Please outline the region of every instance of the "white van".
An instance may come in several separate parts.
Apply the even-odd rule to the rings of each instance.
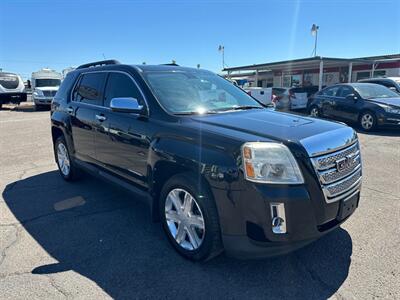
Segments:
[[[272,88],[251,87],[246,87],[248,88],[244,88],[244,91],[257,100],[263,104],[267,106],[272,105]]]
[[[50,106],[51,102],[53,98],[57,92],[62,80],[62,74],[50,69],[45,68],[32,73],[31,81],[32,87],[32,98],[35,105],[36,111],[46,106]]]
[[[3,104],[12,103],[18,104],[27,100],[27,96],[24,83],[20,76],[16,74],[12,73],[4,72],[0,72],[0,110]]]

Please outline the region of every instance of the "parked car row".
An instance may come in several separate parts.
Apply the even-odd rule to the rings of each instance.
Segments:
[[[46,68],[33,72],[30,80],[31,86],[25,87],[23,80],[19,75],[12,73],[4,72],[0,72],[0,110],[3,104],[16,104],[18,105],[22,102],[27,101],[27,89],[31,87],[32,95],[32,101],[34,102],[36,110],[39,110],[43,108],[50,108],[51,102],[57,91],[62,81],[62,75],[56,71]]]
[[[265,105],[272,105],[277,109],[283,111],[306,109],[308,103],[308,99],[314,95],[318,90],[318,86],[312,86],[308,87],[294,87],[290,88],[278,87],[267,88],[253,87],[245,88],[245,91],[254,98],[259,101]]]

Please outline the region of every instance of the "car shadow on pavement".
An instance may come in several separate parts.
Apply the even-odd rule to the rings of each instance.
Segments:
[[[194,263],[186,260],[177,254],[164,237],[160,224],[152,223],[146,206],[131,194],[97,179],[88,176],[76,183],[65,183],[56,170],[11,183],[3,190],[3,197],[8,207],[25,229],[44,250],[59,263],[32,267],[32,277],[72,270],[90,279],[112,297],[117,299],[140,298],[280,298],[292,298],[325,299],[333,295],[347,278],[352,254],[352,241],[350,236],[344,229],[338,229],[303,249],[286,256],[260,260],[240,260],[229,258],[223,255],[205,263]],[[68,286],[68,282],[61,281],[61,284]],[[80,289],[74,285],[70,286],[74,289]],[[25,260],[22,252],[19,257]]]

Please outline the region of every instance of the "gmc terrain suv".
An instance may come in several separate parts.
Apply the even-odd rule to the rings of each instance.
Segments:
[[[244,257],[261,257],[286,253],[309,243],[336,228],[350,216],[358,206],[362,176],[360,152],[357,136],[353,129],[339,123],[281,113],[267,109],[232,83],[208,71],[181,67],[174,65],[124,65],[112,60],[83,65],[67,75],[53,101],[51,115],[55,157],[61,176],[68,181],[76,179],[82,169],[135,192],[147,199],[154,221],[160,221],[169,241],[180,254],[192,260],[209,260],[224,250],[230,255]]]

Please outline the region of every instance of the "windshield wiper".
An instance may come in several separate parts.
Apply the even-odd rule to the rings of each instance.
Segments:
[[[212,110],[208,111],[202,112],[195,111],[179,112],[174,113],[174,115],[203,115],[210,114],[214,114],[218,113],[215,111],[211,111]]]
[[[218,109],[216,111],[221,112],[232,111],[239,110],[243,110],[260,109],[264,109],[264,107],[260,106],[237,106],[233,107],[230,107]]]
[[[264,109],[264,107],[258,106],[240,106],[236,107],[233,107],[232,110],[243,110],[258,109]]]

